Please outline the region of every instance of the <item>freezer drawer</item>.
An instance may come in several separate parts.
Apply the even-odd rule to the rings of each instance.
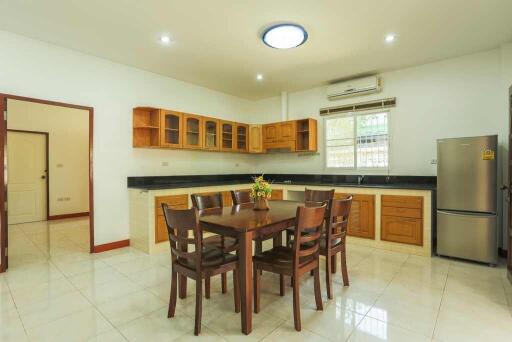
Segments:
[[[450,212],[437,210],[437,254],[442,255],[483,262],[497,264],[497,219],[495,214]]]

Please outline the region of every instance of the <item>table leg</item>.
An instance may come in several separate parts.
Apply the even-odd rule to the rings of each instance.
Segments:
[[[252,239],[253,235],[252,232],[245,232],[240,235],[239,242],[239,261],[240,283],[241,307],[241,320],[242,332],[247,335],[251,333],[252,329],[252,310],[253,288],[252,270],[253,266],[252,257]]]

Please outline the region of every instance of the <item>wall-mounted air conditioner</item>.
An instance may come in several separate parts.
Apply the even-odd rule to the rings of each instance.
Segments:
[[[368,76],[370,77],[359,78],[333,84],[327,87],[327,96],[329,100],[335,100],[342,99],[348,97],[363,95],[380,92],[381,88],[380,78],[377,76]]]

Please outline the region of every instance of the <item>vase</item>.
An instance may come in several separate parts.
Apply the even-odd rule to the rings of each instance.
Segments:
[[[254,210],[267,210],[269,209],[268,200],[265,198],[255,198],[254,205]]]

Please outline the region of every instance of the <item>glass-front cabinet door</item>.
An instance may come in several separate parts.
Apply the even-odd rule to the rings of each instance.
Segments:
[[[199,149],[202,148],[203,136],[203,125],[202,123],[203,119],[201,116],[183,113],[183,148]]]
[[[161,139],[162,145],[166,147],[182,148],[182,113],[176,112],[174,111],[162,110],[161,114],[161,120],[162,134]]]
[[[209,150],[219,150],[219,120],[210,118],[204,118],[203,122],[204,130],[204,135],[203,148]]]
[[[233,122],[225,121],[220,121],[221,125],[221,150],[226,151],[233,151],[235,147],[236,142],[235,125]]]
[[[249,126],[245,124],[236,123],[236,147],[237,151],[242,152],[246,152],[248,151],[249,131]]]

